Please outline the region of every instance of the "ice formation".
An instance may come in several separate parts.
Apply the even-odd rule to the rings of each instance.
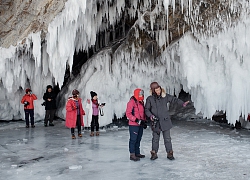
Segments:
[[[167,46],[156,59],[149,56],[143,56],[144,50],[134,44],[124,43],[114,51],[110,48],[105,48],[96,54],[83,65],[80,74],[64,87],[58,96],[59,107],[57,113],[59,117],[65,118],[65,103],[72,90],[76,88],[81,92],[81,97],[85,100],[90,97],[90,90],[96,91],[101,102],[106,102],[105,113],[100,122],[103,125],[110,123],[115,113],[119,118],[124,114],[127,102],[132,94],[134,88],[143,88],[148,96],[149,85],[151,81],[158,81],[171,94],[178,94],[182,88],[191,95],[197,113],[201,112],[210,119],[216,110],[222,110],[227,112],[227,118],[233,125],[240,115],[245,116],[250,112],[250,107],[248,103],[250,99],[249,94],[250,88],[249,78],[250,73],[249,68],[249,43],[250,37],[248,33],[250,29],[249,10],[249,2],[238,0],[220,1],[230,6],[229,11],[222,15],[218,13],[214,19],[203,21],[198,9],[200,4],[196,4],[191,0],[179,0],[187,23],[191,26],[191,31],[187,33],[179,40],[169,45],[167,44],[169,37],[168,28],[161,30],[153,31],[153,27],[158,15],[163,12],[167,14],[171,5],[174,12],[177,0],[158,0],[155,7],[150,14],[151,26],[152,31],[147,33],[156,38],[159,47]],[[0,47],[0,76],[1,80],[0,111],[0,119],[8,120],[23,118],[23,108],[20,101],[26,87],[31,87],[34,93],[38,95],[38,99],[35,104],[36,119],[42,119],[44,115],[44,110],[41,104],[44,91],[47,84],[63,84],[65,71],[67,64],[72,68],[74,51],[86,51],[92,46],[97,44],[97,33],[105,32],[104,40],[107,45],[110,34],[104,31],[115,25],[120,20],[125,7],[125,0],[114,1],[110,0],[94,0],[90,1],[74,0],[68,0],[63,11],[50,23],[45,42],[41,42],[40,32],[30,34],[23,45],[20,41],[18,46],[6,49]],[[139,30],[146,30],[144,14],[151,7],[153,0],[149,0],[142,3],[131,1],[131,5],[126,14],[131,18],[138,16],[134,30],[136,39],[140,39]],[[233,20],[237,15],[238,21]],[[199,2],[206,4],[206,0]],[[163,23],[167,24],[168,20]]]

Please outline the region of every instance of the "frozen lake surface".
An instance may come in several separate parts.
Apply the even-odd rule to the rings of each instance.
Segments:
[[[103,180],[160,179],[172,179],[176,180],[181,179],[205,179],[209,180],[214,179],[250,179],[250,131],[246,130],[232,130],[228,126],[224,126],[212,121],[203,119],[187,121],[173,121],[174,126],[171,131],[174,154],[176,160],[172,161],[167,159],[161,135],[160,147],[157,160],[153,161],[150,160],[151,141],[151,128],[145,129],[141,144],[141,153],[147,157],[138,162],[129,161],[128,142],[129,136],[127,128],[102,130],[99,137],[89,137],[89,131],[84,131],[83,137],[72,140],[70,134],[70,130],[64,127],[64,121],[56,120],[54,127],[43,127],[43,122],[37,122],[34,129],[25,129],[25,122],[0,123],[0,148],[1,158],[0,169],[1,179],[22,180],[26,179],[39,180],[58,180],[81,179]]]

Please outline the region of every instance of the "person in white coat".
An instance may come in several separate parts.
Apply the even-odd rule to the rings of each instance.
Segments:
[[[99,104],[98,102],[97,93],[96,93],[92,91],[90,92],[91,98],[91,100],[87,99],[87,104],[86,109],[87,107],[89,111],[88,112],[88,120],[89,122],[91,118],[91,125],[90,123],[91,129],[91,131],[90,136],[94,136],[94,131],[96,128],[96,136],[98,136],[100,135],[99,130],[99,112],[100,108],[101,108],[105,105],[103,104]]]

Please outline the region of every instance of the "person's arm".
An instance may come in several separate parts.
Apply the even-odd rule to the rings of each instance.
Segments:
[[[32,100],[37,100],[37,96],[35,94],[31,94],[31,97],[34,99]]]
[[[44,101],[47,101],[47,95],[48,94],[44,93],[43,98]]]
[[[145,108],[145,112],[146,116],[150,118],[151,120],[153,116],[154,116],[151,111],[151,102],[149,98],[147,98],[146,101]]]
[[[25,100],[25,96],[24,95],[21,101],[22,104],[24,104]]]
[[[184,102],[181,100],[171,95],[168,94],[166,95],[168,99],[168,102],[173,103],[175,103],[179,105],[179,106],[183,106]]]
[[[73,104],[71,101],[72,100],[68,100],[66,104],[66,111],[73,111],[77,109],[78,108],[74,105]]]
[[[133,101],[131,100],[127,103],[126,114],[126,115],[129,120],[134,122],[136,119],[136,117],[132,114],[133,108]]]
[[[51,100],[54,101],[56,98],[56,94],[52,92],[51,96]]]

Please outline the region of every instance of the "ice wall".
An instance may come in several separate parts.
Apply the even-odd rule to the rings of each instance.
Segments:
[[[250,27],[250,22],[246,15],[244,20],[238,23],[235,27],[227,29],[211,37],[199,37],[198,41],[190,34],[185,35],[180,41],[180,62],[184,80],[183,84],[186,91],[190,93],[197,112],[202,111],[205,117],[212,117],[212,116],[216,110],[225,110],[227,114],[227,118],[229,122],[234,124],[236,120],[238,120],[242,112],[242,117],[246,117],[250,111],[249,98],[250,82],[250,69],[249,71],[250,63],[250,54],[249,50],[250,44],[250,37],[249,33]]]
[[[139,87],[145,89],[146,94],[151,81],[158,81],[171,94],[178,93],[183,85],[184,90],[191,94],[197,112],[201,111],[205,116],[210,118],[216,110],[226,110],[230,123],[234,123],[241,113],[245,115],[250,112],[248,104],[248,77],[249,73],[247,61],[249,57],[247,50],[249,37],[247,33],[249,29],[249,4],[244,1],[225,1],[230,7],[230,12],[214,20],[207,21],[205,31],[200,31],[197,24],[202,21],[199,11],[192,9],[196,7],[193,0],[186,1],[180,0],[183,13],[185,13],[186,21],[191,27],[191,32],[185,35],[182,39],[166,48],[156,60],[151,57],[143,56],[143,50],[133,44],[123,45],[114,52],[109,48],[96,55],[83,65],[80,75],[64,88],[59,95],[59,105],[58,115],[63,118],[65,114],[64,106],[67,98],[72,90],[76,88],[80,90],[82,99],[89,98],[89,91],[93,90],[97,92],[101,101],[107,103],[104,118],[101,122],[101,126],[110,122],[114,113],[120,118],[123,114],[128,100],[132,93],[134,88]],[[36,120],[44,117],[44,110],[40,103],[47,84],[63,83],[66,65],[72,66],[74,52],[80,50],[86,50],[96,43],[96,33],[102,32],[116,24],[120,19],[125,7],[125,0],[117,1],[110,0],[96,1],[69,0],[65,5],[65,9],[59,14],[49,26],[45,42],[41,43],[40,32],[30,35],[24,43],[20,42],[18,46],[5,49],[0,47],[0,61],[2,65],[0,70],[1,86],[1,93],[0,97],[1,107],[0,119],[6,120],[23,118],[23,112],[20,100],[26,87],[31,87],[39,99],[35,104]],[[151,8],[153,1],[149,0],[142,3],[138,1],[131,1],[131,5],[126,11],[126,15],[132,18],[138,16],[137,26],[142,30],[147,30],[143,16],[144,12]],[[153,31],[153,26],[157,18],[150,16],[152,31],[148,33],[157,40],[159,46],[163,46],[170,37],[167,29],[159,31]],[[168,13],[168,5],[172,6],[175,11],[175,0],[159,0],[154,2],[156,6],[152,10],[153,14]],[[242,21],[233,25],[231,14],[236,14]],[[136,38],[140,38],[137,30]],[[167,24],[168,20],[160,23]]]

